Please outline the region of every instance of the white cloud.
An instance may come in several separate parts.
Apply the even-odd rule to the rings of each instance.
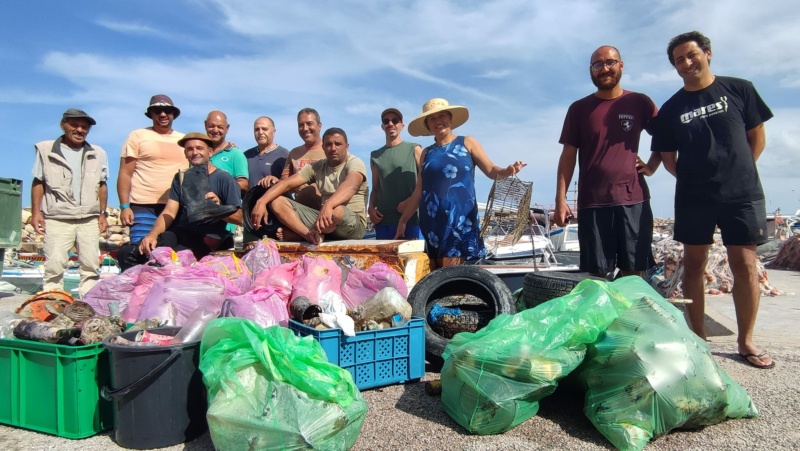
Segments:
[[[95,23],[100,26],[116,32],[131,34],[139,34],[152,35],[157,33],[157,31],[151,27],[140,23],[122,22],[105,19],[98,19]]]

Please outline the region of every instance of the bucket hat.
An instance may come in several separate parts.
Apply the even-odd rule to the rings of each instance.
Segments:
[[[201,140],[205,142],[212,148],[214,147],[214,144],[210,137],[203,133],[199,132],[190,132],[180,139],[177,143],[180,147],[185,147],[185,143],[190,140],[195,139]]]
[[[151,97],[149,105],[144,113],[148,118],[151,118],[150,109],[154,107],[169,107],[174,109],[174,118],[178,118],[180,114],[180,109],[176,107],[173,103],[172,99],[168,96],[163,94],[159,94]]]
[[[448,111],[452,114],[451,129],[454,129],[462,125],[468,120],[469,114],[468,110],[465,106],[450,105],[448,101],[442,98],[433,98],[426,102],[421,109],[423,113],[410,122],[408,129],[409,133],[413,136],[431,136],[435,134],[429,130],[425,122],[428,117],[434,114],[444,111]]]

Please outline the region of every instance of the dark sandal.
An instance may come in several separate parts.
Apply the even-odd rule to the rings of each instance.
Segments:
[[[764,365],[759,365],[750,360],[751,357],[761,361],[762,357],[769,355],[766,351],[761,352],[763,353],[757,354],[753,353],[743,354],[739,353],[739,356],[749,365],[759,369],[769,369],[774,368],[775,364],[774,359],[770,364]]]

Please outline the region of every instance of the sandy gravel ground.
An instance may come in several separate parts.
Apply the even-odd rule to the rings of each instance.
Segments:
[[[439,397],[426,395],[422,382],[365,391],[364,396],[369,405],[368,415],[354,450],[396,449],[429,450],[578,450],[613,449],[610,443],[595,429],[582,412],[582,396],[563,387],[552,396],[544,399],[538,415],[504,434],[491,436],[470,436],[443,411]],[[651,442],[647,450],[783,450],[800,449],[800,351],[797,327],[787,330],[772,330],[758,342],[767,348],[777,364],[773,370],[759,370],[743,364],[737,355],[735,337],[731,335],[710,338],[710,345],[717,360],[727,372],[749,392],[762,416],[758,419],[732,420],[700,430],[674,432]],[[0,425],[0,441],[3,451],[20,450],[109,450],[124,449],[115,445],[112,430],[84,440],[70,440],[7,426]],[[775,316],[780,316],[784,322],[796,325],[800,319],[800,291],[800,278],[797,273],[786,273],[782,282],[797,285],[778,287],[793,294],[770,299],[761,305]],[[207,433],[194,441],[163,449],[200,451],[215,449]],[[19,304],[21,297],[0,298],[0,310],[9,310]],[[427,373],[424,380],[439,378],[437,373]],[[725,303],[724,297],[715,299],[714,303]],[[759,321],[759,327],[769,329],[769,325]]]

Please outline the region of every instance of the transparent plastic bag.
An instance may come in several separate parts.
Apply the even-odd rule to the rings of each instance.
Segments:
[[[201,344],[200,368],[208,393],[209,403],[207,417],[212,442],[217,449],[295,450],[308,449],[347,450],[353,446],[361,431],[368,407],[348,371],[328,362],[322,346],[312,337],[297,338],[289,329],[275,326],[264,329],[248,319],[222,318],[213,321],[206,327]]]
[[[266,268],[274,267],[281,264],[280,256],[275,241],[267,238],[263,238],[256,243],[255,247],[248,252],[242,259],[251,272],[252,280],[255,280],[257,274]]]

